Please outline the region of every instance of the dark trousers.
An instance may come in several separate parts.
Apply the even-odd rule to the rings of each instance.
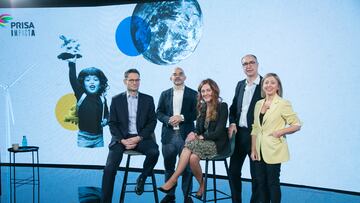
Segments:
[[[172,137],[171,138],[168,143],[162,145],[162,153],[164,158],[165,176],[165,181],[166,181],[171,177],[175,170],[175,166],[178,155],[179,156],[183,149],[184,143],[185,143],[181,135],[178,131],[175,131],[173,135],[167,135]],[[182,174],[182,189],[184,196],[186,195],[186,191],[192,191],[192,176],[190,167],[188,165]],[[175,192],[176,188],[175,188],[169,192],[169,195],[175,195]],[[189,190],[187,190],[188,188],[189,186]]]
[[[102,203],[112,203],[112,197],[114,185],[115,177],[123,156],[123,152],[125,151],[124,145],[117,143],[109,146],[109,152],[103,174],[102,183]],[[145,180],[147,176],[151,175],[156,164],[159,156],[159,152],[158,145],[151,139],[147,139],[141,141],[134,150],[143,153],[146,157],[143,164],[143,170],[140,176]]]
[[[280,176],[281,164],[269,164],[265,163],[263,159],[261,157],[261,161],[255,161],[255,174],[257,178],[258,184],[258,193],[259,201],[257,202],[264,203],[280,203],[281,201],[281,195],[280,182],[279,178]]]
[[[254,168],[254,162],[250,159],[251,151],[251,137],[250,133],[251,133],[250,129],[246,128],[238,127],[236,136],[235,141],[235,147],[234,152],[230,159],[230,165],[229,169],[230,173],[230,177],[232,181],[233,193],[232,192],[233,199],[233,203],[242,203],[242,185],[241,178],[242,172],[242,167],[245,160],[246,156],[248,156],[250,163],[250,172],[252,179],[252,193],[250,202],[252,203],[256,202],[256,196],[257,186],[255,178],[256,178]]]

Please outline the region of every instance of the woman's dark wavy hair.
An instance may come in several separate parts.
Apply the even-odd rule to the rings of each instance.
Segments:
[[[78,81],[83,91],[86,92],[84,85],[84,81],[85,77],[90,75],[94,75],[98,77],[100,81],[100,87],[98,92],[96,93],[100,95],[104,93],[105,93],[109,86],[108,85],[108,80],[104,73],[99,69],[94,67],[90,67],[82,70],[80,72],[78,76]]]
[[[209,110],[208,115],[205,119],[211,121],[216,120],[217,114],[217,108],[219,103],[220,97],[219,98],[220,90],[216,82],[210,78],[203,80],[198,87],[198,94],[197,105],[198,115],[201,116],[202,110],[206,105],[202,97],[201,92],[201,88],[206,84],[208,84],[210,87],[212,91],[212,97],[213,97],[211,101],[211,107]]]

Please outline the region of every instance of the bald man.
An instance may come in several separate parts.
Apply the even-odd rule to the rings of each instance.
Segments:
[[[157,118],[163,124],[161,137],[162,147],[162,151],[164,159],[165,173],[165,182],[169,179],[174,172],[176,161],[182,150],[187,136],[190,132],[194,130],[194,122],[196,119],[197,92],[184,84],[186,77],[183,69],[179,67],[176,67],[171,74],[170,79],[173,83],[173,87],[162,92],[161,94],[156,112]],[[186,192],[187,191],[191,191],[192,181],[191,171],[189,167],[182,173],[182,188],[186,202],[192,202],[192,200]],[[175,188],[161,200],[161,203],[175,202]],[[188,190],[187,186],[191,188]]]

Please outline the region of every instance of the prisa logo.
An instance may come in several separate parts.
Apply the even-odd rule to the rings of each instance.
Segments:
[[[35,28],[33,23],[31,22],[11,22],[11,29],[33,29]]]
[[[10,24],[11,32],[11,36],[14,37],[34,37],[35,35],[35,27],[33,22],[18,22],[12,21]]]
[[[0,27],[5,27],[8,22],[13,19],[10,14],[1,14],[0,17]]]

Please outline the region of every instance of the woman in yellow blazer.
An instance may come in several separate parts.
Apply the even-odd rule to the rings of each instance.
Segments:
[[[280,203],[281,199],[280,180],[279,181],[281,164],[282,163],[289,160],[289,155],[288,146],[286,140],[286,135],[296,132],[300,129],[300,122],[289,101],[282,98],[282,86],[279,77],[274,73],[267,73],[262,80],[262,90],[261,94],[264,99],[257,101],[254,112],[254,121],[251,134],[252,136],[252,148],[251,157],[255,162],[255,180],[258,184],[258,189],[256,193],[256,197],[259,202],[265,202]]]

